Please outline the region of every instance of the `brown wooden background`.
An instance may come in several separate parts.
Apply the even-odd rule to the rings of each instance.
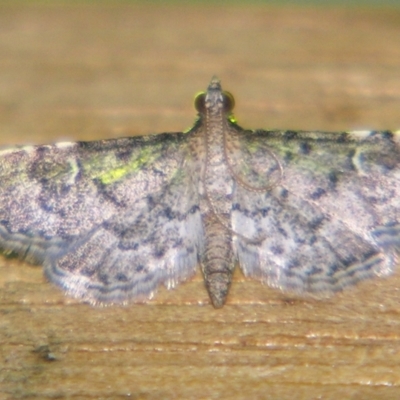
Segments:
[[[400,129],[400,9],[356,7],[346,8],[230,4],[225,6],[179,3],[121,2],[66,3],[0,2],[0,144],[42,143],[68,139],[82,140],[179,130],[189,127],[194,120],[193,95],[205,89],[212,75],[217,74],[225,87],[236,96],[238,121],[245,127],[340,130],[347,129]],[[41,268],[0,257],[0,399],[104,399],[108,398],[157,399],[262,399],[365,398],[397,399],[400,395],[400,272],[387,279],[369,281],[325,301],[292,297],[243,278],[238,270],[226,307],[215,311],[210,305],[199,272],[195,279],[170,291],[162,289],[150,304],[97,308],[71,300],[43,279]]]

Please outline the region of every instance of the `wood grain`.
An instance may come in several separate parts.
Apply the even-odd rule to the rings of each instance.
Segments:
[[[220,6],[122,2],[45,6],[21,2],[0,5],[0,144],[41,143],[67,139],[84,140],[187,129],[192,123],[195,115],[192,103],[194,93],[205,89],[212,75],[217,74],[225,87],[236,96],[238,121],[245,127],[336,130],[400,128],[400,9],[273,7],[260,4]],[[369,281],[325,301],[289,296],[247,279],[237,271],[226,307],[216,311],[211,307],[199,272],[194,279],[170,291],[163,288],[149,304],[95,308],[68,298],[43,279],[41,268],[0,257],[0,399],[104,399],[108,398],[161,399],[253,399],[370,398],[394,399],[400,397],[400,275]]]

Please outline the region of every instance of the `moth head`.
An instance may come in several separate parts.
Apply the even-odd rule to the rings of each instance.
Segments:
[[[215,101],[210,101],[208,92],[201,92],[196,95],[194,104],[197,111],[201,114],[205,114],[207,110],[215,105]],[[223,112],[229,115],[232,113],[235,103],[233,95],[230,92],[224,91],[220,93],[219,103],[222,108]]]

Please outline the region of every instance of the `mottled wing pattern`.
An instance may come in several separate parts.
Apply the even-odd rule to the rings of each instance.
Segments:
[[[230,157],[235,173],[255,189],[263,185],[271,185],[265,192],[252,191],[236,182],[232,215],[233,230],[241,234],[234,237],[234,247],[242,269],[246,275],[258,278],[272,286],[299,292],[327,293],[339,290],[362,279],[375,275],[388,275],[395,266],[400,247],[400,135],[388,132],[327,133],[321,132],[244,131],[240,136],[236,133],[226,141],[232,140]],[[263,164],[267,167],[263,175]],[[262,238],[258,241],[251,241],[255,238]]]
[[[250,192],[264,192],[268,190],[281,180],[282,173],[282,166],[279,159],[273,152],[268,140],[257,140],[257,135],[252,131],[246,131],[234,123],[228,121],[229,129],[225,137],[226,158],[233,177],[238,184],[249,189]]]
[[[198,261],[198,254],[202,245],[202,232],[195,177],[187,148],[187,135],[179,133],[136,138],[128,138],[90,142],[62,143],[46,146],[33,146],[0,150],[0,247],[5,252],[11,252],[30,262],[44,264],[46,276],[75,296],[93,302],[122,301],[128,298],[140,300],[150,297],[159,284],[171,285],[193,274]]]

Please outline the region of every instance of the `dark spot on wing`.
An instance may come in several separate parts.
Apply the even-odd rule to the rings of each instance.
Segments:
[[[281,227],[280,226],[276,229],[278,230],[280,234],[286,238],[288,236],[286,231]]]
[[[191,254],[195,252],[195,248],[192,246],[190,246],[186,248],[186,252],[187,254]]]
[[[385,131],[381,132],[383,138],[389,140],[393,140],[394,135],[393,132],[389,131]]]
[[[346,168],[349,170],[356,170],[356,168],[353,163],[353,158],[355,154],[356,150],[355,149],[351,149],[353,150],[350,150],[347,156],[346,164]]]
[[[370,258],[375,256],[379,254],[379,251],[377,249],[371,248],[370,251],[366,252],[363,257],[363,261],[370,259]]]
[[[358,261],[356,257],[352,255],[349,255],[346,257],[341,258],[341,261],[342,263],[346,268],[354,264]]]
[[[172,247],[175,248],[181,248],[183,246],[183,242],[182,238],[178,238],[176,239],[175,240],[175,241]]]
[[[349,141],[349,134],[345,132],[344,132],[339,135],[338,134],[337,140],[336,138],[337,143],[344,143]]]
[[[46,212],[51,213],[53,212],[54,206],[49,204],[47,198],[43,198],[43,196],[39,196],[38,199],[39,207]]]
[[[157,258],[161,259],[165,254],[166,253],[166,249],[162,248],[160,248],[156,249],[153,253],[154,257]]]
[[[299,146],[299,152],[302,154],[307,155],[311,152],[312,148],[312,146],[307,142],[301,142]]]
[[[200,210],[198,205],[195,205],[191,207],[189,211],[190,214],[194,214]]]
[[[105,285],[109,285],[111,283],[110,280],[109,275],[104,273],[98,273],[97,278],[98,276],[99,281],[103,283]]]
[[[324,217],[320,217],[318,218],[313,219],[315,220],[310,221],[309,225],[310,229],[315,230],[317,230],[322,224],[325,219]]]
[[[233,203],[232,205],[232,209],[233,211],[237,210],[240,211],[241,209],[241,208],[239,203]]]
[[[323,272],[322,268],[314,266],[306,273],[308,276],[317,275],[321,274]]]
[[[96,271],[95,268],[86,267],[82,269],[81,268],[80,273],[81,275],[89,277],[93,276]]]
[[[283,199],[287,199],[289,194],[288,190],[283,188],[280,193],[281,198]]]
[[[292,160],[294,156],[293,152],[289,151],[286,151],[284,155],[284,160],[287,164],[288,163]]]
[[[118,244],[118,249],[125,250],[132,250],[136,251],[138,250],[140,246],[138,242],[133,242],[129,241],[129,237],[128,239],[120,240],[120,242]]]
[[[148,195],[147,198],[147,203],[150,210],[154,208],[156,206],[156,202],[153,196],[152,195]]]
[[[115,279],[120,282],[127,282],[128,280],[127,276],[126,275],[122,273],[119,273],[115,275]]]
[[[268,215],[270,211],[270,207],[267,207],[260,209],[259,212],[262,216],[264,218]]]
[[[338,178],[338,172],[336,171],[332,171],[328,173],[329,188],[332,190],[335,190],[337,186]]]
[[[270,248],[271,252],[276,255],[279,255],[284,253],[283,248],[280,246],[274,246]]]
[[[336,263],[329,266],[329,271],[327,275],[327,276],[331,277],[335,275],[335,273],[336,273],[343,270],[343,265],[338,263]]]
[[[313,200],[317,200],[321,198],[322,196],[326,194],[326,190],[322,188],[317,188],[310,196],[311,199]]]
[[[145,267],[142,265],[137,265],[134,269],[135,272],[140,272],[138,273],[143,272],[145,271]]]
[[[287,265],[288,272],[291,270],[296,269],[300,267],[301,267],[300,261],[297,259],[292,259]],[[287,273],[285,274],[289,276],[294,276],[294,274],[290,275],[290,273]]]
[[[177,218],[177,214],[173,211],[172,211],[171,207],[167,207],[163,210],[163,214],[169,221],[173,220]]]
[[[317,238],[315,235],[312,235],[309,240],[308,243],[308,244],[312,246],[313,245],[317,242],[318,239]]]
[[[291,130],[287,131],[282,135],[284,136],[282,136],[284,140],[291,140],[295,138],[297,138],[298,134],[298,132],[294,131],[289,131]]]

